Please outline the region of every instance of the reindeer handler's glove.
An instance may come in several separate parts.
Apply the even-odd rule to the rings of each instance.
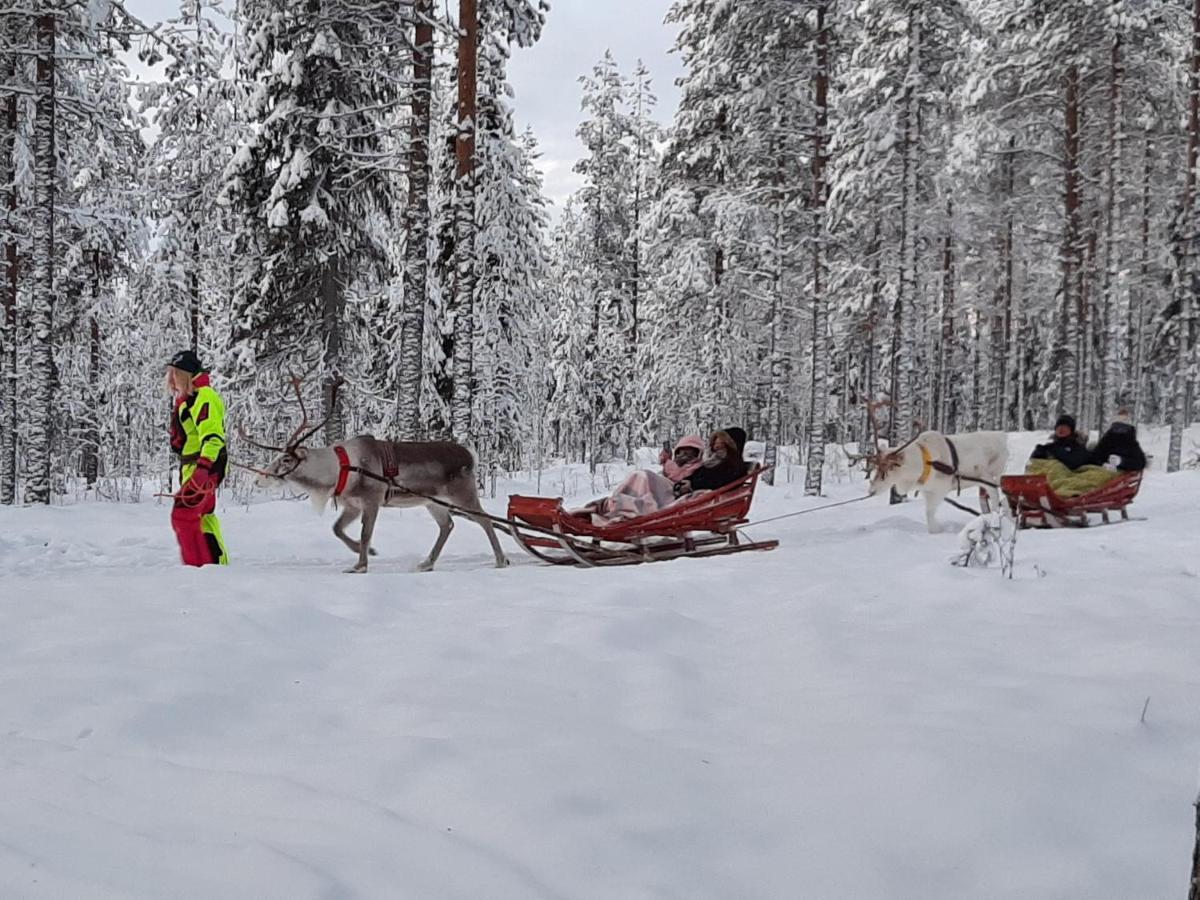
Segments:
[[[198,506],[210,494],[216,490],[218,481],[214,473],[210,470],[208,460],[200,459],[197,464],[194,473],[180,489],[179,498],[180,502],[186,506],[191,507]]]

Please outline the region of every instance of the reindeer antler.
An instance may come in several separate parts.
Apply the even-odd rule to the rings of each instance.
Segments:
[[[294,392],[301,411],[301,420],[284,447],[260,443],[249,436],[242,425],[238,425],[238,433],[242,440],[254,447],[272,452],[292,453],[328,423],[328,416],[310,429],[308,409],[304,401],[302,387],[303,379],[292,372],[289,382]],[[340,387],[345,383],[343,377],[337,374],[331,384],[330,410],[332,415]]]
[[[843,444],[843,449],[852,465],[862,462],[866,462],[866,470],[869,474],[871,469],[879,467],[886,455],[881,447],[881,430],[877,414],[879,409],[890,406],[892,402],[888,399],[869,401],[864,402],[872,431],[874,448],[873,452],[862,454],[851,454]]]
[[[259,449],[275,452],[283,452],[284,448],[278,446],[262,444],[250,437],[245,430],[243,425],[239,424],[237,429],[240,438],[246,443]]]
[[[344,383],[344,379],[340,374],[335,376],[331,384],[331,392],[329,404],[330,413],[321,422],[305,431],[308,424],[308,413],[303,401],[300,385],[302,380],[293,374],[292,381],[301,408],[302,416],[301,423],[294,433],[286,448],[288,452],[294,451],[326,425],[334,411],[339,390]]]

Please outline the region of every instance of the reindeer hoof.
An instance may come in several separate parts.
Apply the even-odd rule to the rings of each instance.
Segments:
[[[434,564],[432,561],[426,560],[420,563],[415,567],[415,571],[420,572],[428,572],[433,570]]]
[[[343,570],[347,574],[365,574],[368,570],[367,566],[360,564]]]
[[[369,548],[368,552],[370,556],[377,556],[378,554],[377,550],[376,549],[372,547],[373,548]]]
[[[510,560],[505,557],[502,557],[496,562],[495,567],[498,568],[505,568],[510,566],[511,564]]]

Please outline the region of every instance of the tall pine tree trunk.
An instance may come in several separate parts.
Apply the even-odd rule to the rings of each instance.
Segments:
[[[1061,303],[1053,365],[1059,382],[1057,413],[1078,411],[1079,387],[1077,370],[1079,335],[1078,283],[1077,275],[1081,267],[1080,255],[1082,238],[1080,215],[1080,99],[1078,67],[1068,66],[1064,79],[1065,96],[1064,113],[1065,128],[1064,145],[1064,230],[1061,254]]]
[[[908,75],[904,92],[903,134],[901,151],[903,167],[902,174],[900,268],[893,318],[893,353],[892,398],[894,413],[889,429],[891,441],[906,440],[914,426],[913,406],[914,368],[914,320],[917,298],[917,222],[918,218],[920,149],[919,136],[920,95],[918,82],[920,78],[923,46],[922,15],[918,12],[910,17],[907,71]]]
[[[15,221],[19,203],[15,179],[14,153],[18,116],[18,98],[15,92],[8,96],[6,104],[6,127],[0,140],[0,186],[7,186],[6,202],[9,233],[5,248],[5,275],[0,291],[3,299],[3,316],[0,320],[0,503],[10,505],[16,502],[17,462],[17,335],[16,322],[18,283],[18,248]],[[16,57],[7,53],[9,63],[5,76],[10,79],[15,75],[16,67],[10,64]],[[7,36],[12,40],[16,28],[8,28]]]
[[[1176,333],[1174,377],[1167,472],[1179,471],[1182,457],[1183,432],[1187,419],[1188,382],[1191,372],[1191,351],[1190,333],[1194,303],[1194,287],[1196,283],[1196,171],[1198,151],[1200,147],[1200,0],[1194,0],[1192,22],[1192,50],[1189,71],[1189,114],[1187,156],[1184,197],[1179,218],[1177,239],[1183,244],[1176,256],[1178,269],[1175,282],[1179,305]]]
[[[406,249],[403,289],[403,308],[399,354],[399,395],[397,399],[397,416],[400,435],[409,440],[425,437],[425,429],[421,419],[421,394],[424,353],[424,330],[427,300],[427,261],[430,220],[429,191],[430,177],[429,154],[431,127],[431,84],[433,41],[433,0],[416,0],[414,14],[416,22],[413,54],[412,117],[408,158],[409,162]]]
[[[1108,119],[1109,142],[1106,177],[1104,256],[1099,317],[1099,327],[1101,356],[1097,424],[1101,427],[1115,413],[1119,388],[1118,351],[1120,343],[1114,295],[1118,276],[1119,263],[1117,245],[1118,223],[1120,211],[1117,199],[1121,192],[1121,156],[1122,152],[1121,99],[1123,70],[1121,56],[1121,39],[1119,34],[1114,36],[1111,49],[1110,80]]]
[[[458,56],[458,132],[456,144],[455,241],[454,293],[456,310],[454,324],[455,337],[454,384],[451,413],[454,439],[468,446],[475,444],[472,420],[472,394],[474,334],[474,303],[476,287],[475,236],[476,177],[475,168],[475,139],[477,127],[477,76],[478,20],[477,0],[460,0]]]
[[[1130,298],[1130,321],[1128,325],[1129,341],[1127,381],[1132,398],[1132,414],[1135,422],[1141,421],[1143,414],[1145,308],[1151,295],[1150,284],[1150,224],[1152,205],[1152,182],[1154,147],[1153,126],[1147,124],[1143,139],[1143,163],[1142,182],[1139,275],[1136,287]]]
[[[942,289],[941,330],[938,350],[931,427],[950,433],[954,430],[954,416],[953,391],[955,351],[954,325],[956,312],[955,305],[955,274],[952,230],[953,220],[953,202],[948,199],[946,205],[946,228],[943,237],[942,260]]]
[[[1003,274],[1001,301],[1002,302],[1001,341],[998,360],[993,362],[999,370],[1000,388],[997,399],[999,405],[995,412],[995,425],[1001,430],[1007,430],[1010,426],[1009,418],[1010,392],[1009,362],[1013,354],[1014,262],[1014,216],[1013,205],[1015,194],[1015,164],[1016,138],[1011,136],[1008,143],[1008,152],[1005,156],[1005,221],[1001,247]]]
[[[878,362],[879,321],[883,294],[881,216],[875,214],[872,238],[868,252],[871,262],[871,281],[870,298],[865,327],[864,396],[864,405],[861,436],[859,441],[860,447],[868,446],[874,438],[874,429],[871,415],[865,405],[877,399]]]
[[[324,436],[328,444],[336,443],[344,439],[345,427],[342,397],[337,389],[338,373],[342,364],[342,350],[345,322],[345,284],[338,258],[330,258],[323,269],[321,284],[322,314],[322,330],[324,341],[322,397],[322,414],[325,419]]]
[[[813,377],[805,489],[807,495],[820,495],[825,457],[825,431],[829,391],[828,379],[829,355],[827,299],[825,295],[825,211],[827,192],[825,177],[827,157],[828,91],[830,75],[829,34],[826,22],[827,2],[820,2],[816,8],[816,55],[814,75],[814,99],[815,113],[812,170],[812,191],[810,197],[812,229],[813,372]],[[772,384],[772,397],[777,405],[778,384]]]
[[[30,336],[30,355],[28,425],[25,435],[27,471],[24,502],[49,504],[51,495],[52,413],[54,394],[53,328],[55,304],[55,247],[54,243],[56,154],[55,137],[56,94],[55,89],[56,18],[45,14],[36,19],[37,51],[34,136],[34,205],[31,228],[33,288],[29,314]]]

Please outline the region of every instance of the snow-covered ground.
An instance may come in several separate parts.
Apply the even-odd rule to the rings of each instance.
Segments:
[[[1200,472],[1152,473],[1134,508],[1138,520],[1104,529],[1021,534],[1015,577],[948,566],[957,537],[924,533],[923,504],[860,503],[749,529],[783,541],[775,552],[600,571],[540,568],[510,546],[514,567],[494,571],[482,532],[460,523],[435,574],[411,574],[436,532],[424,511],[385,512],[369,576],[340,574],[352,558],[305,502],[271,501],[222,509],[234,566],[196,571],[178,567],[165,506],[100,504],[0,511],[0,896],[7,898],[763,898],[1183,898],[1186,894],[1200,748]],[[799,471],[759,494],[754,519],[810,507]],[[589,491],[588,478],[575,471],[546,475],[542,492]],[[830,500],[855,496],[862,482],[832,483]],[[1014,457],[1026,452],[1033,437],[1015,436]],[[533,492],[526,477],[500,489]],[[946,507],[946,523],[967,519]]]

